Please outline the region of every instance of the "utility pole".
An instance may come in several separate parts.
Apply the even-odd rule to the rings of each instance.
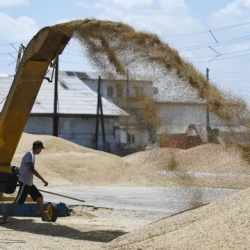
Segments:
[[[54,95],[54,105],[53,122],[53,136],[59,137],[58,136],[58,115],[57,111],[58,99],[58,74],[59,62],[59,58],[58,56],[56,60],[55,71],[55,78]]]
[[[126,112],[128,112],[129,104],[129,73],[127,69],[127,73],[126,86]],[[130,118],[126,117],[126,142],[128,143],[129,125],[129,121],[128,119]]]
[[[104,122],[103,107],[102,102],[101,87],[101,79],[100,75],[98,80],[99,88],[98,86],[99,90],[99,107],[101,115],[101,120],[102,132],[103,146],[103,150],[106,151],[107,151],[106,139],[105,128]]]
[[[99,99],[100,91],[100,77],[99,75],[98,82],[97,97],[97,110],[96,121],[95,136],[95,148],[97,151],[98,147],[98,142],[99,126],[99,114],[100,108],[99,110],[100,102],[100,97]]]
[[[97,110],[96,123],[95,140],[95,148],[97,151],[98,147],[98,142],[99,124],[99,116],[101,116],[102,135],[103,141],[103,150],[105,151],[107,150],[106,143],[106,138],[104,122],[103,107],[102,103],[101,90],[101,78],[99,75],[98,81],[98,85],[97,102]]]
[[[207,137],[209,143],[210,140],[210,123],[209,108],[209,102],[210,94],[209,79],[209,68],[206,68],[206,72],[207,86],[207,93],[206,108],[206,123]]]

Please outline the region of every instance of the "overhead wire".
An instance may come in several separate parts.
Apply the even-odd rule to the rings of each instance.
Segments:
[[[250,48],[248,49],[237,51],[230,52],[224,53],[220,53],[220,57],[221,56],[232,54],[240,53],[248,51],[250,51]],[[206,58],[215,56],[213,55],[208,55],[206,56],[192,57],[187,57],[185,58],[195,59],[198,58],[196,59],[200,58],[198,59],[202,58]]]
[[[7,52],[3,53],[0,53],[0,55],[5,55],[16,54],[16,52]]]
[[[4,43],[0,44],[0,46],[7,46],[13,44],[19,44],[28,42],[28,40],[21,42],[14,42]]]
[[[245,41],[250,40],[250,35],[246,35],[248,36],[245,36],[237,38],[231,39],[217,43],[211,43],[199,45],[192,46],[186,47],[182,47],[178,48],[179,51],[183,51],[196,50],[207,48],[209,47],[207,46],[212,46],[214,47],[227,45],[228,44],[241,42]]]
[[[219,61],[232,59],[237,58],[250,56],[250,54],[245,54],[243,55],[235,56],[223,58],[221,58],[213,60],[214,61]],[[208,61],[203,61],[197,62],[197,61],[194,63],[208,63]]]
[[[167,37],[174,37],[189,36],[198,34],[209,33],[211,31],[216,31],[228,29],[237,27],[246,25],[250,25],[250,22],[244,22],[246,23],[242,23],[234,25],[227,26],[219,28],[209,30],[197,32],[189,33],[181,34],[166,36]]]
[[[88,63],[87,62],[79,63],[81,62],[77,63],[79,62],[73,62],[62,60],[60,60],[61,62],[74,64],[78,64],[83,65],[84,63]]]
[[[8,97],[6,96],[1,100],[0,104]]]
[[[250,73],[242,72],[236,71],[238,72],[234,71],[220,71],[220,73],[231,74],[239,74],[250,75]]]

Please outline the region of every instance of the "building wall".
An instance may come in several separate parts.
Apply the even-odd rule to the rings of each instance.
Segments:
[[[95,148],[95,140],[96,118],[94,117],[67,117],[59,117],[59,137],[66,139],[70,141],[89,148]],[[40,134],[53,135],[53,118],[50,116],[30,116],[26,125],[24,131],[25,132],[33,134]],[[112,153],[116,153],[118,146],[119,148],[120,139],[115,132],[115,127],[117,122],[117,118],[104,118],[105,130],[106,140],[108,143],[107,150],[104,151],[109,151]],[[103,140],[102,133],[101,122],[99,119],[99,121],[98,149],[103,150]]]
[[[192,104],[186,103],[182,104],[176,103],[159,103],[162,123],[166,125],[187,125],[187,126],[191,124],[201,125],[205,125],[206,123],[206,105],[197,103],[198,104]],[[214,125],[219,126],[225,125],[225,122],[219,119],[215,114],[211,113],[209,115],[210,125]]]

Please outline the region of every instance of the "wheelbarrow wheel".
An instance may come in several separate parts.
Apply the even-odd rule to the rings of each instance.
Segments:
[[[57,220],[58,214],[58,208],[56,203],[52,202],[48,202],[46,208],[46,214],[48,218],[49,221],[54,222]]]

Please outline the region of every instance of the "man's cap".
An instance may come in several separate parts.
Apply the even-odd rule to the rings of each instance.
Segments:
[[[42,142],[39,140],[35,141],[33,144],[33,148],[41,148],[45,149]]]

